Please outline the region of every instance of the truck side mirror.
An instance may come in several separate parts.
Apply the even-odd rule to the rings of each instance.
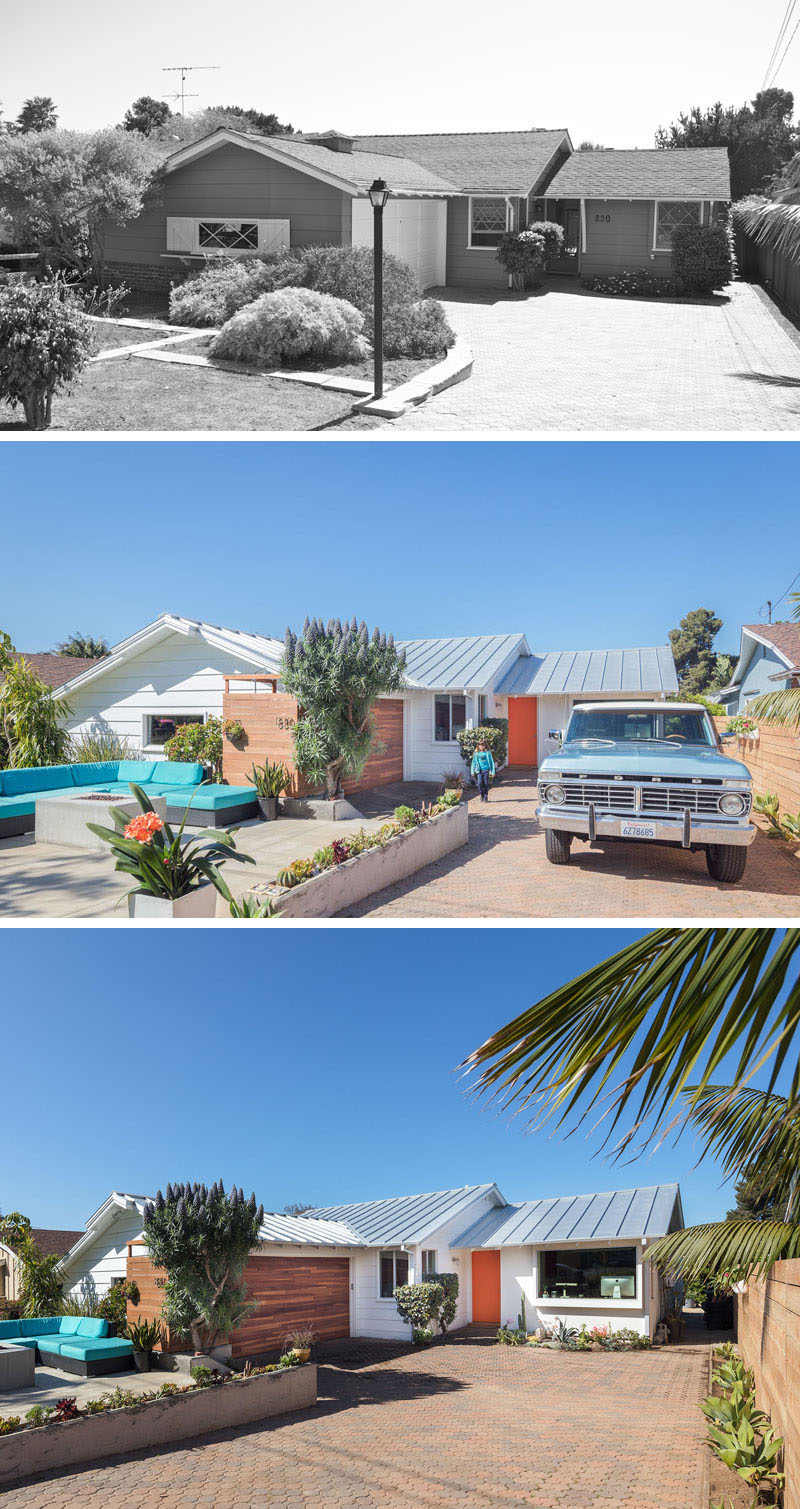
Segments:
[[[559,747],[563,742],[563,731],[560,729],[552,729],[548,731],[548,737],[558,743]]]
[[[736,734],[730,730],[720,731],[718,736],[720,741],[729,741],[736,738]]]

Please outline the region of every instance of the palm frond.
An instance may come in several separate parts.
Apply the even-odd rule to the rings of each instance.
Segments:
[[[603,1116],[609,1123],[604,1145],[611,1139],[624,1110],[635,1118],[614,1149],[617,1156],[650,1119],[649,1141],[700,1069],[700,1076],[676,1121],[688,1120],[699,1097],[728,1053],[739,1050],[733,1088],[738,1090],[766,1060],[771,1064],[770,1093],[787,1060],[790,1071],[789,1100],[800,1100],[800,1058],[794,1043],[800,1023],[800,979],[793,963],[800,945],[800,930],[704,928],[659,928],[548,995],[494,1034],[462,1063],[472,1093],[526,1117],[531,1130],[555,1116],[560,1127],[585,1102],[577,1126],[602,1095],[609,1101]],[[611,1090],[608,1085],[617,1072],[622,1076]]]
[[[790,260],[800,261],[800,204],[784,201],[753,197],[739,202],[732,208],[732,220],[736,229],[770,251],[782,254]]]
[[[767,721],[800,731],[800,687],[776,690],[764,693],[748,702],[746,706],[746,714]]]
[[[726,1086],[707,1086],[694,1097],[693,1121],[701,1130],[705,1152],[711,1152],[722,1159],[722,1177],[741,1176],[755,1163],[757,1167],[758,1184],[764,1195],[784,1204],[787,1219],[800,1219],[800,1104],[790,1104],[786,1097],[749,1088],[736,1091]]]
[[[660,1270],[690,1283],[716,1280],[721,1284],[765,1276],[776,1261],[800,1257],[800,1223],[771,1222],[743,1219],[730,1220],[689,1227],[658,1239],[646,1250],[645,1258]]]

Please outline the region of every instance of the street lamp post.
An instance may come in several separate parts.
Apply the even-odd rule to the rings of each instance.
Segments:
[[[389,196],[389,191],[384,180],[376,178],[368,191],[374,214],[374,304],[373,323],[374,375],[374,399],[380,399],[383,395],[383,211]]]

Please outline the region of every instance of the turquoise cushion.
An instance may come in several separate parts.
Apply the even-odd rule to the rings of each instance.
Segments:
[[[67,797],[75,797],[77,793],[77,789],[74,784],[67,786],[61,786],[41,792],[35,792],[30,794],[36,802]]]
[[[118,761],[107,761],[105,762],[96,762],[76,763],[72,767],[75,784],[79,786],[93,786],[99,782],[113,781],[117,779]]]
[[[75,1342],[75,1336],[63,1337],[56,1332],[51,1333],[44,1333],[29,1339],[29,1344],[35,1344],[40,1351],[60,1355],[62,1346],[70,1342]]]
[[[0,1320],[0,1340],[15,1337],[19,1337],[21,1333],[21,1322],[17,1319],[8,1319],[4,1320]]]
[[[14,1345],[18,1345],[30,1349],[35,1349],[39,1343],[46,1339],[42,1336],[23,1336],[25,1335],[6,1339],[12,1341]],[[57,1333],[51,1333],[54,1335]]]
[[[203,779],[203,766],[199,763],[162,761],[158,763],[152,779],[155,784],[166,786],[179,786],[190,787],[199,784]]]
[[[0,796],[0,822],[5,818],[26,816],[35,813],[35,800],[21,796],[12,798]]]
[[[61,1337],[74,1335],[78,1332],[79,1324],[84,1317],[72,1315],[70,1316],[60,1316],[58,1330]]]
[[[141,785],[152,779],[154,771],[158,762],[150,760],[137,761],[133,760],[120,760],[116,773],[116,780],[128,783],[132,781]]]
[[[91,1338],[97,1338],[106,1337],[108,1332],[108,1323],[106,1319],[99,1317],[84,1317],[80,1319],[77,1331],[77,1335]]]
[[[30,1337],[34,1337],[46,1333],[58,1333],[61,1318],[57,1316],[47,1317],[26,1318],[20,1321],[21,1334]]]
[[[37,792],[74,785],[71,765],[58,765],[25,769],[3,770],[3,794],[10,796]]]
[[[191,808],[203,811],[214,811],[236,806],[249,802],[255,805],[257,801],[257,792],[253,786],[235,787],[215,785],[202,786],[189,797]]]
[[[61,1355],[84,1361],[99,1361],[109,1357],[132,1355],[133,1347],[129,1340],[118,1338],[88,1338],[82,1342],[74,1338],[68,1342],[61,1342],[59,1350]]]

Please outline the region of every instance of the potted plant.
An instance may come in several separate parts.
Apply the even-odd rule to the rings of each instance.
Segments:
[[[214,917],[218,892],[230,904],[233,898],[220,872],[220,866],[230,859],[240,862],[255,863],[252,857],[236,851],[234,831],[206,829],[184,842],[184,827],[190,810],[189,805],[177,833],[155,812],[149,799],[140,786],[131,782],[131,789],[142,810],[134,819],[118,808],[109,807],[109,814],[115,825],[113,830],[89,822],[88,828],[109,845],[116,860],[115,870],[134,876],[136,884],[128,894],[128,909],[130,917]]]
[[[445,791],[452,791],[457,792],[460,797],[463,792],[464,780],[463,773],[456,771],[445,772],[443,779],[443,786]]]
[[[147,1321],[138,1316],[136,1322],[129,1324],[127,1328],[128,1338],[133,1346],[134,1365],[138,1371],[151,1371],[151,1354],[156,1345],[163,1342],[163,1337],[161,1325],[157,1320]]]
[[[299,1362],[306,1363],[309,1359],[312,1347],[317,1338],[317,1336],[311,1325],[296,1328],[289,1332],[284,1339],[284,1350],[297,1358]]]
[[[267,760],[261,768],[253,764],[251,772],[251,779],[258,793],[258,803],[262,818],[266,820],[274,820],[278,814],[278,798],[290,786],[291,776],[285,765],[280,762],[272,764]]]

